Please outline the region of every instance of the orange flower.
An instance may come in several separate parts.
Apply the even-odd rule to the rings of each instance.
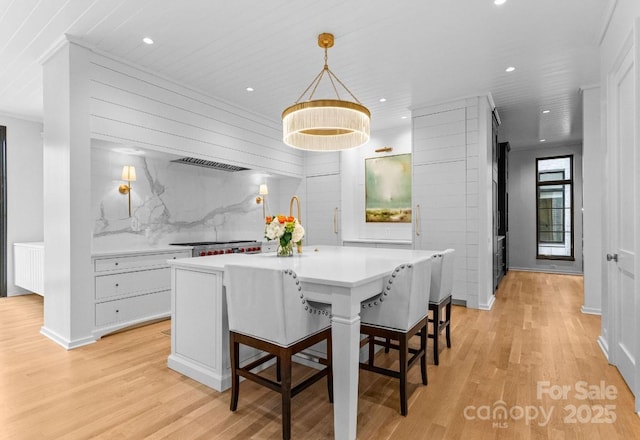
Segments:
[[[286,221],[289,222],[294,222],[295,220],[295,218],[291,216],[287,217]]]
[[[281,224],[285,223],[286,219],[287,218],[283,215],[278,215],[277,217],[280,224]]]
[[[266,219],[266,224],[270,224],[272,222],[273,218],[272,216],[267,216]]]

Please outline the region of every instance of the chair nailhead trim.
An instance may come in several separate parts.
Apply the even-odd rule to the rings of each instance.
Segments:
[[[305,305],[305,311],[307,311],[311,314],[316,314],[322,316],[332,316],[329,312],[319,309],[309,305],[306,300],[303,293],[300,294],[301,303]],[[283,272],[284,274],[291,275],[293,279],[297,279],[297,274],[293,270],[289,269],[284,269]],[[296,280],[296,284],[298,287],[298,292],[302,292],[302,287],[299,280]]]
[[[392,289],[393,280],[402,269],[411,269],[413,266],[413,264],[403,264],[398,267],[396,267],[392,273],[390,278],[388,280],[388,284],[385,290],[383,290],[382,295],[374,300],[366,303],[361,304],[362,309],[371,308],[371,307],[379,305],[378,302],[381,304],[384,300],[384,297],[388,296]]]

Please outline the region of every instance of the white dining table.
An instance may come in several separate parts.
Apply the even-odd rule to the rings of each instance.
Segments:
[[[381,292],[383,288],[383,281],[398,265],[434,255],[437,251],[397,249],[328,246],[305,246],[302,254],[295,254],[291,257],[277,257],[273,254],[239,255],[228,255],[177,260],[171,263],[177,267],[193,267],[202,269],[208,265],[223,269],[224,265],[233,263],[294,270],[301,282],[305,295],[308,299],[330,304],[332,308],[332,318],[334,405],[334,438],[352,440],[356,438],[357,429],[358,390],[360,338],[360,314],[361,302]]]

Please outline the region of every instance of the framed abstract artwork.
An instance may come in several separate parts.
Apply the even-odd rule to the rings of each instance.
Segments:
[[[389,156],[365,159],[365,212],[366,222],[412,223],[412,218],[411,202],[412,198],[412,177],[411,154],[402,154]]]

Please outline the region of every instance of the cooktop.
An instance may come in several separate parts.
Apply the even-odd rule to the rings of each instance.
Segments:
[[[224,245],[238,243],[248,243],[250,242],[255,244],[256,240],[233,240],[231,241],[221,241],[199,242],[177,243],[171,243],[171,245],[190,246],[203,246],[220,245]]]

